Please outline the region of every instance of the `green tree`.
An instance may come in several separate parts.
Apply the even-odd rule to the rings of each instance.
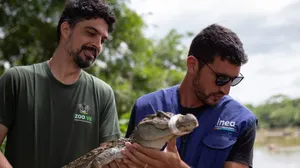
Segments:
[[[256,107],[249,105],[248,105],[253,111],[257,116],[260,122],[260,127],[267,128],[274,128],[295,127],[299,127],[300,125],[300,99],[291,99],[285,95],[279,94],[281,95],[276,95],[272,96],[264,103]]]

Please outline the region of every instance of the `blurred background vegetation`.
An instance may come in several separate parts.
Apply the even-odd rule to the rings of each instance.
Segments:
[[[111,85],[115,92],[120,121],[121,130],[124,134],[126,130],[131,108],[137,98],[142,95],[161,88],[177,84],[182,80],[185,72],[185,59],[187,55],[187,48],[181,43],[182,39],[189,36],[193,36],[193,33],[188,32],[184,34],[180,34],[175,30],[170,30],[165,37],[159,39],[146,37],[144,31],[147,27],[143,19],[144,16],[141,16],[127,6],[128,1],[124,0],[108,0],[116,14],[118,21],[114,32],[110,41],[105,44],[103,52],[99,57],[95,65],[86,71],[102,79]],[[64,4],[63,0],[32,0],[28,1],[18,0],[0,0],[0,75],[9,67],[21,65],[27,65],[48,60],[52,55],[57,45],[56,36],[56,26]],[[259,128],[268,129],[295,127],[300,127],[300,99],[291,99],[283,95],[274,95],[268,100],[260,105],[256,106],[249,104],[245,105],[252,110],[259,118]],[[1,148],[3,150],[4,143]]]

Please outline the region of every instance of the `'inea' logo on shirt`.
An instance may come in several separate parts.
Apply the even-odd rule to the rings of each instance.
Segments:
[[[214,126],[214,130],[223,130],[232,132],[236,132],[235,127],[236,122],[232,121],[228,121],[222,120],[219,118],[217,123],[215,127]]]
[[[78,106],[79,114],[74,114],[74,120],[77,121],[83,122],[92,123],[92,115],[91,117],[88,113],[90,109],[89,105],[78,104]]]

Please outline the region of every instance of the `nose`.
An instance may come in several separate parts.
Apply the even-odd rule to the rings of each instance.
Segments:
[[[94,45],[97,49],[98,53],[97,54],[101,53],[102,47],[102,37],[100,36],[96,38],[94,42]]]

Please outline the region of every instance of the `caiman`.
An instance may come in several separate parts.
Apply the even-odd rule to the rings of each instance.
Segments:
[[[174,114],[169,112],[157,111],[157,113],[148,115],[142,120],[138,124],[135,128],[132,134],[129,138],[121,138],[117,140],[111,141],[107,146],[103,147],[99,147],[92,150],[86,154],[66,165],[62,168],[100,168],[105,165],[116,159],[120,159],[123,157],[121,151],[125,146],[125,142],[137,143],[144,147],[161,150],[166,143],[172,138],[176,138],[194,131],[192,130],[198,126],[198,121],[194,115],[190,114],[183,115],[179,114],[174,115]]]

